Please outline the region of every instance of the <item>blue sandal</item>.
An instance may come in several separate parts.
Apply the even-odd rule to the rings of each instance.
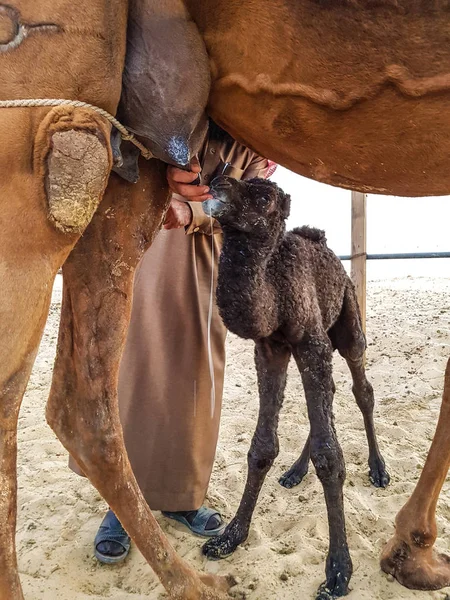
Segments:
[[[162,510],[162,514],[166,517],[179,522],[186,526],[193,534],[203,537],[213,537],[221,535],[225,531],[226,524],[222,522],[222,518],[219,512],[215,510],[206,507],[202,507],[196,511],[168,512]],[[220,525],[213,529],[206,529],[209,522],[212,517],[217,517],[217,520],[220,521]],[[184,515],[189,513],[196,513],[191,522]]]
[[[94,541],[96,559],[105,564],[115,564],[124,560],[130,551],[131,540],[112,510],[109,509],[99,528]],[[111,554],[105,551],[105,548],[99,548],[100,544],[111,543],[122,548],[119,553]]]

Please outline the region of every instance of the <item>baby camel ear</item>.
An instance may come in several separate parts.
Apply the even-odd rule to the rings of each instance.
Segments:
[[[282,211],[282,215],[285,220],[288,217],[290,213],[290,209],[291,199],[290,195],[280,190],[279,189],[280,206]]]

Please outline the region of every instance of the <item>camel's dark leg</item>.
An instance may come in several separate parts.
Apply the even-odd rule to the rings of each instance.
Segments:
[[[311,339],[295,348],[294,354],[302,376],[311,428],[311,457],[318,476],[323,486],[328,514],[330,543],[326,566],[326,581],[320,588],[317,600],[330,600],[347,594],[349,581],[352,573],[352,564],[347,544],[343,500],[343,485],[345,477],[345,466],[341,448],[338,442],[334,426],[334,419],[332,410],[333,396],[332,367],[332,349],[328,338],[324,333],[323,336]]]
[[[292,488],[299,485],[308,472],[310,457],[310,433],[309,435],[302,452],[299,458],[292,466],[279,480],[280,485],[288,489]]]
[[[47,410],[47,420],[62,442],[118,517],[173,599],[184,600],[219,599],[228,587],[224,579],[198,575],[174,551],[163,534],[142,495],[133,474],[126,454],[119,417],[117,392],[118,370],[131,308],[132,283],[136,265],[159,227],[168,203],[168,193],[163,164],[154,162],[141,164],[141,178],[137,184],[129,185],[112,175],[104,200],[98,212],[63,267],[64,290],[59,340],[51,392]]]
[[[281,485],[287,489],[290,489],[300,484],[308,472],[310,457],[310,434],[309,434],[305,445],[299,458],[292,466],[279,480],[280,485]],[[333,380],[333,395],[335,394],[336,388]]]
[[[437,535],[436,508],[442,486],[447,476],[450,465],[450,358],[446,368],[442,404],[436,431],[420,478],[410,498],[397,515],[395,534],[382,553],[381,567],[385,572],[391,574],[403,585],[411,589],[426,590],[436,590],[450,585],[450,556],[436,553],[434,547]]]
[[[369,476],[370,480],[375,487],[385,488],[389,484],[390,478],[389,474],[386,469],[385,462],[379,449],[375,430],[373,414],[375,402],[373,388],[366,376],[363,361],[363,355],[356,360],[345,358],[351,372],[353,380],[353,385],[352,390],[359,408],[363,415],[369,450]]]
[[[255,352],[255,361],[257,370],[260,401],[260,406],[258,422],[248,455],[248,475],[244,493],[236,515],[222,535],[207,542],[203,548],[203,553],[210,558],[223,558],[234,552],[238,545],[245,541],[248,536],[251,520],[263,482],[279,451],[277,431],[278,426],[279,412],[282,405],[286,378],[286,373],[291,353],[288,347],[266,339],[256,343]]]
[[[349,367],[353,381],[352,391],[363,416],[369,449],[369,473],[370,481],[377,487],[386,487],[390,480],[384,461],[379,449],[376,436],[373,415],[375,403],[373,389],[366,376],[364,365],[364,354],[366,347],[365,335],[362,329],[359,309],[353,287],[349,286],[345,293],[341,315],[329,333],[333,345],[345,359]]]

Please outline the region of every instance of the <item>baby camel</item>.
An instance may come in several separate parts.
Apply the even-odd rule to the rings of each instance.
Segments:
[[[221,316],[228,329],[240,337],[254,339],[260,401],[259,418],[248,456],[248,475],[244,494],[236,515],[222,536],[208,542],[202,551],[210,558],[222,558],[231,554],[247,537],[253,512],[265,477],[278,453],[277,425],[285,387],[287,367],[292,353],[296,361],[303,381],[310,423],[310,435],[301,457],[281,481],[287,487],[297,484],[306,472],[310,455],[323,488],[328,511],[330,544],[326,567],[326,582],[321,586],[317,599],[328,600],[346,595],[352,571],[352,565],[347,543],[343,505],[344,459],[337,439],[333,421],[332,403],[335,388],[332,377],[332,352],[337,348],[348,364],[353,380],[353,392],[364,419],[369,445],[370,477],[375,486],[385,487],[390,480],[377,444],[373,420],[374,392],[364,373],[363,356],[366,345],[354,288],[338,258],[327,246],[323,232],[305,227],[285,233],[285,221],[289,213],[290,199],[274,182],[256,179],[244,182],[220,176],[212,184],[213,199],[203,203],[204,210],[220,222],[225,237],[220,261],[217,292],[217,300]]]

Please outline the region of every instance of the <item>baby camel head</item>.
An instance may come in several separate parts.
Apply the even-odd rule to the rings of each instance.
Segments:
[[[203,201],[203,208],[206,214],[216,218],[224,229],[232,229],[244,232],[260,235],[264,234],[275,235],[284,229],[284,221],[288,217],[290,209],[290,196],[286,194],[272,181],[257,178],[247,181],[241,181],[225,176],[220,176],[214,179],[210,187],[213,199]]]

